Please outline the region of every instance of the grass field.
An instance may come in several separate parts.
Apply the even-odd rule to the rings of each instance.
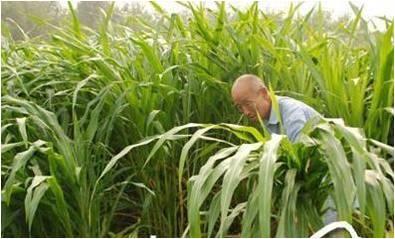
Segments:
[[[327,197],[333,198],[339,219],[353,225],[359,235],[365,237],[393,237],[394,209],[393,139],[394,75],[393,19],[381,19],[387,24],[384,31],[369,30],[360,10],[351,4],[355,15],[331,26],[318,6],[303,16],[295,14],[300,5],[290,6],[289,11],[281,15],[264,13],[254,4],[242,11],[227,7],[220,1],[214,10],[181,2],[190,15],[168,14],[159,5],[152,3],[160,20],[154,24],[132,16],[129,20],[141,27],[129,28],[130,22],[115,24],[111,21],[114,5],[104,11],[100,28],[96,31],[82,25],[70,3],[70,20],[64,26],[55,28],[49,39],[31,38],[26,34],[24,40],[16,41],[3,29],[1,56],[1,123],[2,237],[146,237],[154,235],[160,237],[307,237],[322,228]],[[254,125],[242,117],[231,101],[230,90],[234,79],[245,72],[259,75],[278,95],[291,96],[312,106],[327,119],[307,126],[299,143],[293,144],[284,136],[267,134],[260,124]]]

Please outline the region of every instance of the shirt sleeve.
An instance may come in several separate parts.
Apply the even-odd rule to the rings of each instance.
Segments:
[[[290,141],[295,142],[306,123],[307,122],[307,118],[301,108],[296,108],[291,112],[284,117],[284,126],[285,132],[288,137]]]

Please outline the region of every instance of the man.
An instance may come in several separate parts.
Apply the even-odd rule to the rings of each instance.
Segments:
[[[261,79],[257,76],[249,74],[246,74],[241,76],[234,82],[231,93],[234,102],[241,112],[254,122],[258,120],[258,114],[264,122],[268,130],[272,133],[281,134],[280,124],[280,120],[277,116],[272,103],[268,90]],[[284,132],[292,142],[296,141],[302,129],[307,121],[312,118],[319,115],[319,113],[309,106],[302,102],[288,97],[277,96],[278,105]]]
[[[254,122],[256,122],[258,118],[257,112],[270,132],[272,133],[281,134],[280,122],[272,106],[273,105],[268,90],[261,79],[254,75],[246,74],[241,76],[234,82],[231,93],[234,102],[241,112]],[[304,126],[307,121],[314,117],[320,117],[320,114],[311,107],[300,101],[287,97],[276,96],[278,104],[284,131],[288,137],[293,142],[295,142]],[[337,217],[336,211],[330,208],[324,215],[324,221],[325,225],[336,221]],[[334,207],[334,203],[332,199],[328,199],[329,207]]]

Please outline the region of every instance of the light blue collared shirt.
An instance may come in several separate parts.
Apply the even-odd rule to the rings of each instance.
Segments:
[[[304,103],[293,98],[280,96],[276,96],[283,125],[284,132],[292,142],[295,142],[304,126],[307,121],[316,116],[318,117],[320,114],[311,107]],[[272,106],[269,119],[265,121],[265,124],[270,132],[270,133],[281,134],[280,129],[280,123]]]

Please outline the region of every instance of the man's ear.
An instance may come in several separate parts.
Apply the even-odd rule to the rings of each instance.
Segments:
[[[266,99],[268,98],[266,97],[269,97],[268,91],[266,87],[263,87],[259,89],[259,93],[263,95],[262,96]]]

